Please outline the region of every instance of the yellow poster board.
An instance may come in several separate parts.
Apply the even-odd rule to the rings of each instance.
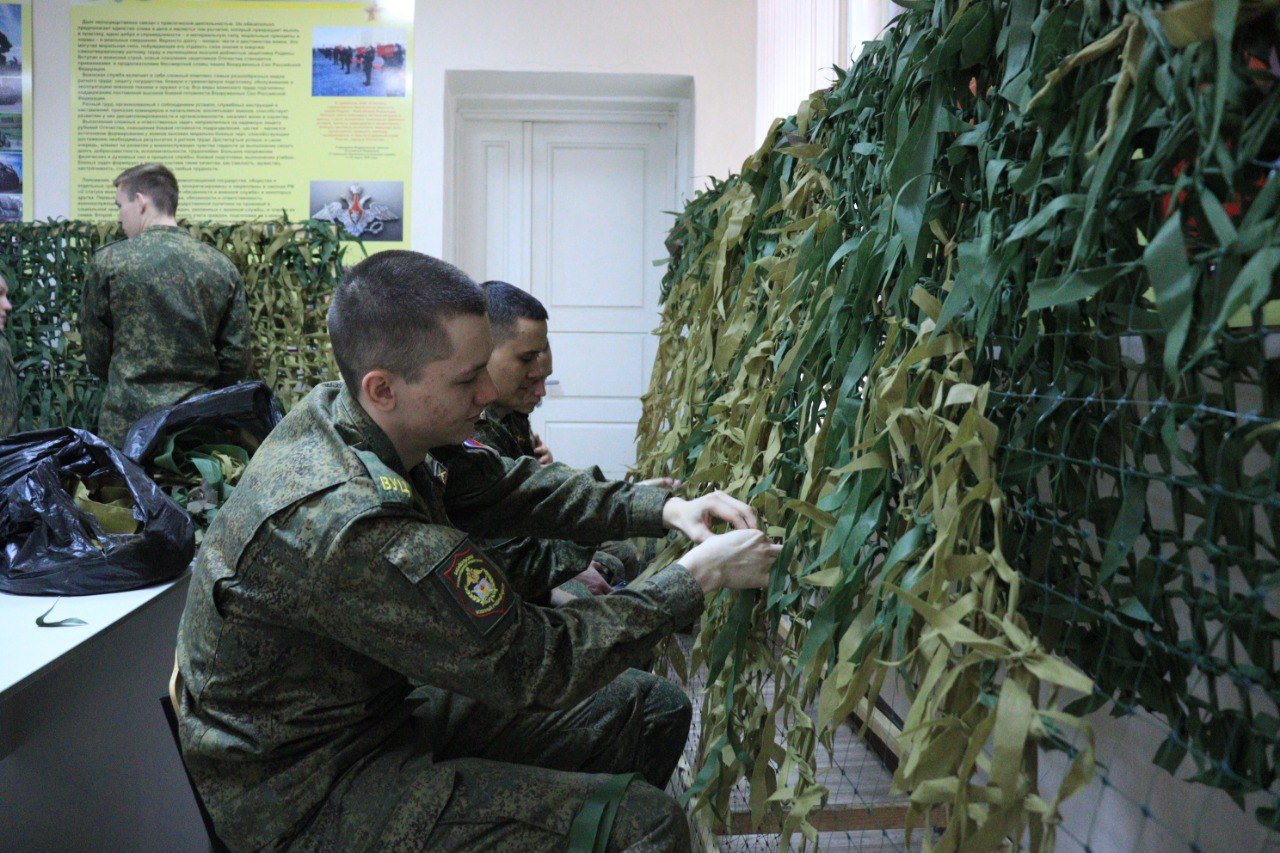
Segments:
[[[29,0],[14,0],[14,2],[0,2],[0,221],[7,222],[29,220],[33,217],[32,156],[32,78],[31,48],[32,40],[31,6]]]
[[[162,162],[175,172],[180,186],[179,218],[197,222],[237,222],[280,217],[331,219],[365,241],[367,251],[407,247],[410,231],[412,0],[363,0],[359,2],[266,2],[259,0],[76,0],[72,7],[72,218],[98,221],[115,219],[113,179],[124,169],[142,162]]]

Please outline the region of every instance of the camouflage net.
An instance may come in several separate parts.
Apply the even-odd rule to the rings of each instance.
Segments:
[[[1153,760],[1168,772],[1226,791],[1268,828],[1280,825],[1278,714],[1280,471],[1280,295],[1278,3],[1007,0],[920,0],[835,81],[776,124],[740,173],[698,195],[679,215],[670,236],[660,347],[639,430],[638,471],[749,496],[786,549],[764,593],[722,593],[709,603],[691,664],[708,668],[693,810],[723,823],[734,783],[749,779],[752,819],[817,838],[809,819],[827,793],[813,776],[814,751],[862,700],[874,701],[892,675],[911,686],[895,782],[918,816],[940,807],[946,828],[927,840],[941,849],[996,849],[1004,841],[1052,849],[1062,801],[1088,784],[1096,769],[1086,714],[1105,706],[1114,714],[1152,713],[1166,734]],[[1041,792],[1042,750],[1065,752],[1067,772]]]
[[[23,407],[18,429],[27,430],[63,425],[94,430],[101,402],[102,382],[88,372],[80,344],[79,323],[81,288],[94,252],[104,244],[124,238],[118,224],[49,221],[44,223],[0,223],[0,263],[7,267],[14,307],[5,333],[11,343]],[[332,224],[310,221],[294,223],[285,220],[234,225],[188,225],[193,235],[229,255],[244,279],[253,332],[253,377],[262,379],[288,407],[318,383],[337,377],[325,324],[326,299],[341,278],[345,244]]]

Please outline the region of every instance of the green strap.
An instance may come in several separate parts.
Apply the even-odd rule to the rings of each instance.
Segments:
[[[628,787],[638,774],[629,773],[610,777],[587,799],[575,818],[569,832],[569,853],[605,853],[618,807]]]

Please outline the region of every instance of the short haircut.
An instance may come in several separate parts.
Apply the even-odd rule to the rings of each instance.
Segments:
[[[513,334],[519,318],[545,322],[549,316],[542,303],[528,292],[505,282],[492,280],[485,282],[481,285],[488,303],[488,312],[495,343],[505,340]]]
[[[176,212],[179,199],[178,183],[173,173],[161,163],[144,163],[125,170],[114,180],[114,186],[122,188],[131,197],[139,193],[148,197],[162,215],[173,216]]]
[[[358,399],[362,378],[371,370],[384,369],[411,382],[417,381],[428,362],[449,357],[452,348],[441,323],[460,315],[485,316],[485,298],[479,286],[461,270],[439,259],[409,250],[390,250],[372,255],[350,269],[334,292],[327,313],[328,328],[337,365],[349,392]]]

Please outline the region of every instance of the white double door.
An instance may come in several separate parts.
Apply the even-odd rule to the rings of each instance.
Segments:
[[[663,242],[677,205],[675,117],[625,114],[608,118],[576,117],[572,120],[527,120],[459,117],[456,136],[454,261],[477,280],[499,279],[529,290],[547,308],[557,384],[531,418],[534,426],[559,460],[576,467],[599,465],[609,477],[620,478],[634,461],[635,430],[656,351],[661,269],[653,264],[667,255]]]

